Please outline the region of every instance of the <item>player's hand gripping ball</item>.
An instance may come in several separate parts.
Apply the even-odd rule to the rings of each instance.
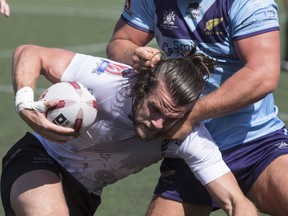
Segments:
[[[97,103],[95,98],[91,92],[82,84],[78,82],[62,82],[54,84],[44,91],[40,97],[40,100],[59,100],[58,105],[52,108],[47,110],[46,115],[47,119],[55,124],[60,125],[65,127],[69,127],[74,129],[76,133],[81,133],[89,129],[94,122],[96,118],[97,114]]]

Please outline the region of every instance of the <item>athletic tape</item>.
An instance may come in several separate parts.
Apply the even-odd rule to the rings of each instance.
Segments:
[[[15,108],[18,113],[22,110],[25,109],[29,109],[34,110],[40,112],[44,112],[48,109],[47,108],[44,103],[46,102],[44,101],[38,101],[34,102],[34,93],[32,88],[27,86],[18,90],[15,97]]]

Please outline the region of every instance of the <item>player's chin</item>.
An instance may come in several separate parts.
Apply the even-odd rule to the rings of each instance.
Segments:
[[[142,139],[146,141],[152,140],[157,138],[159,137],[157,133],[157,132],[152,131],[148,129],[143,125],[137,125],[136,127],[135,125],[135,130],[137,135]]]

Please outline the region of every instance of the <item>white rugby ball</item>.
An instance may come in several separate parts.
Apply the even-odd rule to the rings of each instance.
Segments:
[[[91,92],[82,84],[78,82],[61,82],[52,85],[44,91],[40,97],[40,100],[60,100],[57,106],[47,110],[46,115],[47,119],[55,124],[60,125],[65,127],[69,127],[74,129],[76,133],[81,133],[89,129],[94,122],[96,118],[97,114],[97,103],[95,98]]]

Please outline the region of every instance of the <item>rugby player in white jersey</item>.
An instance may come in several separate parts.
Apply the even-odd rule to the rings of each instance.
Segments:
[[[194,50],[186,56],[179,58],[161,60],[153,70],[148,70],[144,73],[136,74],[130,66],[122,64],[103,58],[80,54],[65,50],[31,45],[24,45],[16,48],[13,58],[13,84],[16,95],[15,104],[16,109],[25,122],[36,132],[28,133],[13,146],[3,159],[3,169],[1,179],[1,190],[2,200],[6,215],[59,215],[86,216],[93,215],[100,204],[102,189],[107,185],[112,184],[157,162],[163,158],[182,158],[189,168],[190,175],[195,175],[206,188],[210,194],[228,215],[257,215],[256,207],[243,195],[227,165],[223,162],[220,151],[202,124],[195,125],[194,130],[183,140],[165,140],[161,138],[174,125],[187,114],[199,97],[204,85],[205,78],[214,67],[214,62],[210,59],[201,54],[196,54]],[[98,111],[96,121],[88,131],[76,137],[73,130],[55,125],[46,119],[42,109],[55,106],[58,101],[50,101],[44,102],[34,101],[33,91],[40,75],[44,76],[53,83],[64,81],[74,81],[81,82],[93,92],[98,104]]]

